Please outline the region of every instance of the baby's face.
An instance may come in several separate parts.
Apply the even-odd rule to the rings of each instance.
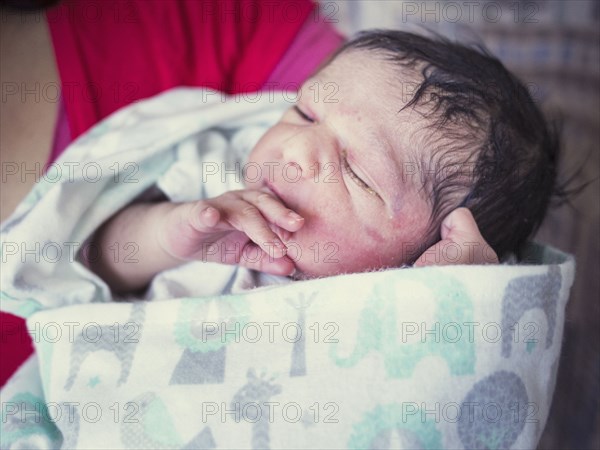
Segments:
[[[414,167],[419,156],[415,151],[416,142],[411,139],[418,127],[423,126],[421,117],[410,109],[398,112],[410,97],[403,99],[401,82],[398,78],[398,68],[361,50],[341,54],[328,66],[303,84],[297,104],[286,112],[277,124],[268,130],[250,153],[249,163],[260,164],[262,179],[245,182],[252,188],[268,188],[279,197],[284,204],[304,217],[305,225],[292,235],[281,234],[300,277],[326,276],[401,265],[411,258],[423,239],[431,210],[421,191],[420,177],[406,176],[406,167]],[[407,77],[407,86],[414,86]]]

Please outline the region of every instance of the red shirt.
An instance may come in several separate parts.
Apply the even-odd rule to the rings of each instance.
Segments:
[[[45,12],[53,42],[71,139],[75,139],[103,118],[133,101],[149,97],[176,86],[205,86],[231,93],[258,91],[271,74],[303,24],[318,17],[314,4],[308,0],[102,0],[63,0],[59,5]],[[0,386],[4,383],[33,350],[22,319],[2,312],[0,316],[0,349],[2,353],[0,368]]]

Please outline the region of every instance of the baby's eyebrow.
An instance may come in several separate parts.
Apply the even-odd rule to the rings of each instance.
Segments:
[[[389,137],[384,137],[374,136],[377,142],[377,147],[382,173],[380,177],[381,181],[379,184],[381,190],[380,195],[383,197],[388,208],[394,217],[404,206],[404,196],[407,185],[407,181],[403,175],[402,166],[404,159],[402,157],[405,153],[396,141],[396,145],[392,145],[395,140],[389,139]]]
[[[387,183],[382,182],[395,176],[396,173],[391,166],[396,166],[395,162],[390,159],[390,153],[394,151],[389,142],[379,136],[380,130],[367,129],[367,148],[362,151],[356,151],[355,154],[359,156],[359,163],[362,170],[366,171],[368,177],[372,182],[376,191],[386,205],[391,206],[392,202],[392,197],[388,191]],[[385,173],[376,173],[381,171]]]

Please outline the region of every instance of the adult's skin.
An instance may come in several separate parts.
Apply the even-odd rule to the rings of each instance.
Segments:
[[[0,159],[2,170],[0,197],[0,220],[6,219],[41,176],[41,172],[49,157],[53,141],[54,129],[57,116],[59,78],[54,58],[52,45],[45,14],[41,12],[26,13],[4,8],[0,8],[0,84],[2,88],[2,99],[0,105]]]

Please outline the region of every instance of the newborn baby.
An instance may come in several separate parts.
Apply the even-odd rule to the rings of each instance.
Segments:
[[[398,31],[368,31],[339,49],[327,64],[302,85],[298,101],[265,133],[250,153],[248,163],[263,168],[258,179],[245,179],[247,189],[228,192],[216,198],[188,203],[142,203],[128,206],[104,224],[94,235],[94,243],[104,250],[115,242],[135,241],[139,246],[139,263],[127,264],[107,257],[88,263],[114,290],[127,291],[143,287],[159,272],[191,260],[236,264],[275,274],[308,278],[402,266],[407,264],[492,263],[509,253],[516,253],[542,221],[554,183],[557,145],[526,89],[492,56],[439,38],[432,39]],[[449,247],[453,249],[452,258],[440,258]]]

